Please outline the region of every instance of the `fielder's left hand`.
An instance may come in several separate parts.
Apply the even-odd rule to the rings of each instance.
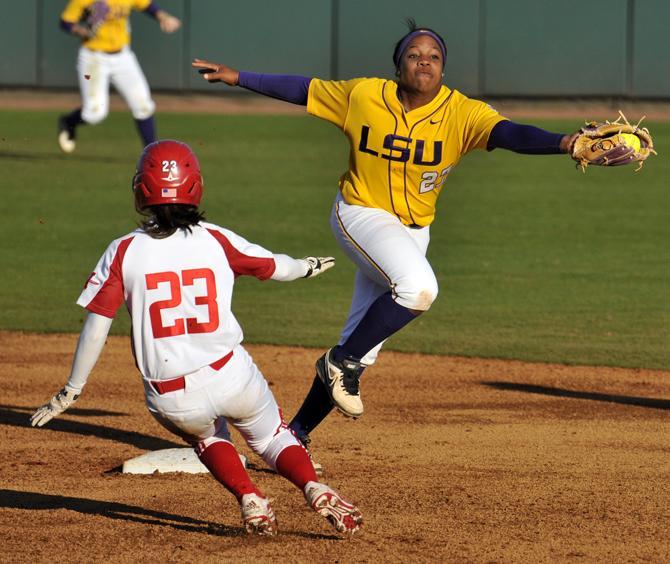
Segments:
[[[307,272],[304,277],[307,278],[311,278],[316,276],[320,274],[333,267],[335,263],[335,259],[332,257],[306,257],[301,260],[306,262],[308,267]]]
[[[36,411],[31,417],[31,426],[41,427],[55,417],[61,414],[75,403],[79,395],[69,392],[64,388],[52,397],[50,401],[39,408]]]

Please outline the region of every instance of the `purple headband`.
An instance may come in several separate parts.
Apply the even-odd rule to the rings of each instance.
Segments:
[[[443,68],[446,61],[446,47],[442,39],[432,31],[423,29],[418,29],[409,33],[401,42],[395,52],[393,60],[397,69],[399,66],[400,60],[403,54],[411,40],[420,35],[427,35],[434,39],[438,45],[441,51],[443,59]]]

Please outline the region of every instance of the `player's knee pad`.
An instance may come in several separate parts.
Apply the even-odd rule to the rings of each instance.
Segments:
[[[276,469],[276,461],[282,451],[289,446],[299,446],[300,443],[291,430],[286,427],[281,429],[278,433],[273,436],[263,451],[258,453],[268,465],[274,469]]]
[[[396,302],[406,308],[419,311],[427,311],[438,296],[438,286],[436,278],[431,271],[430,276],[416,277],[410,277],[400,282],[395,286]]]

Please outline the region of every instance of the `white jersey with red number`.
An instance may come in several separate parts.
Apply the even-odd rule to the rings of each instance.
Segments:
[[[193,372],[222,358],[242,341],[242,331],[231,310],[231,303],[234,279],[239,275],[250,275],[262,280],[270,278],[276,269],[273,253],[217,225],[202,222],[192,228],[192,233],[180,230],[165,239],[154,239],[139,229],[110,243],[76,303],[94,313],[112,318],[124,301],[132,318],[132,342],[137,365],[145,379],[168,379]]]

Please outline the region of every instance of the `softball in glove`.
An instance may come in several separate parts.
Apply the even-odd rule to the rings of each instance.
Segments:
[[[640,170],[648,157],[652,154],[657,154],[654,149],[652,136],[647,128],[639,127],[643,118],[635,125],[630,124],[623,114],[619,111],[620,115],[616,121],[603,123],[593,122],[588,122],[580,129],[572,147],[571,155],[584,172],[589,165],[608,166],[617,166],[635,163],[639,163],[636,171]]]

